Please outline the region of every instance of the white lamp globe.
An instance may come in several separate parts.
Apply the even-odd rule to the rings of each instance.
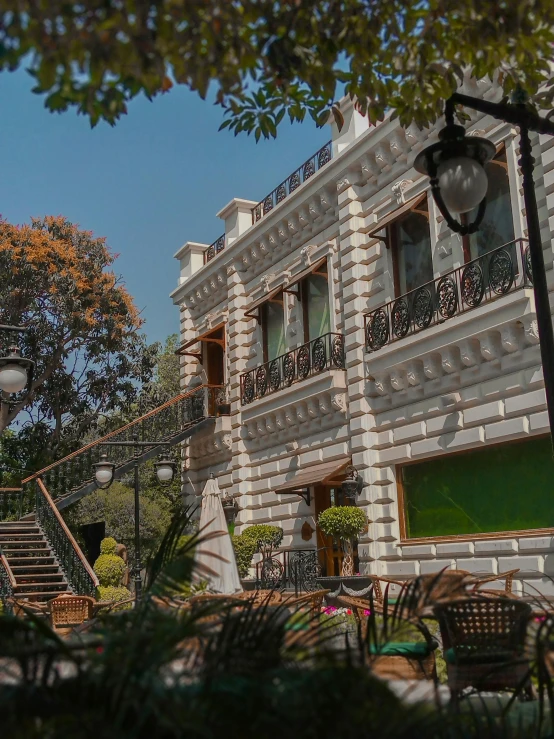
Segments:
[[[174,476],[174,469],[172,464],[170,462],[166,463],[162,463],[157,465],[156,469],[156,473],[158,480],[162,483],[167,482],[171,482]]]
[[[482,165],[474,159],[464,156],[450,158],[440,164],[437,169],[437,173],[441,195],[448,211],[452,214],[462,214],[470,211],[480,204],[486,194],[488,186],[488,179]]]
[[[104,465],[100,465],[96,467],[95,474],[96,479],[99,485],[104,485],[108,484],[111,480],[113,475],[113,469],[111,464]]]
[[[14,362],[9,362],[0,367],[0,390],[10,394],[22,391],[26,386],[28,377],[26,368]]]

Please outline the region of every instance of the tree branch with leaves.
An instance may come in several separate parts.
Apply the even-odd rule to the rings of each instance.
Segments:
[[[127,410],[137,398],[142,385],[151,379],[157,346],[148,347],[140,330],[142,321],[130,295],[111,268],[115,258],[102,238],[97,238],[60,216],[32,220],[29,225],[15,226],[0,220],[0,272],[3,276],[0,286],[0,323],[25,325],[29,329],[19,340],[23,355],[37,362],[31,387],[15,398],[3,397],[0,404],[0,434],[12,424],[17,423],[19,438],[31,447],[40,442],[40,462],[79,443],[84,433],[94,428],[100,418]]]

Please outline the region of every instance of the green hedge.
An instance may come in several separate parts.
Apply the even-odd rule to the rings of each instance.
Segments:
[[[115,601],[117,602],[127,600],[129,599],[131,595],[129,590],[122,586],[117,587],[115,586],[105,586],[99,585],[97,591],[98,599],[102,601]],[[130,602],[119,606],[114,606],[113,610],[124,610],[132,608],[132,603]]]
[[[112,537],[107,537],[102,540],[100,547],[100,553],[104,555],[115,555],[117,550],[117,544],[116,540]]]
[[[232,542],[235,554],[238,569],[240,577],[243,578],[247,577],[249,572],[253,556],[256,550],[256,541],[251,537],[246,537],[243,535],[232,536]]]
[[[283,538],[284,533],[281,527],[264,524],[248,526],[240,535],[247,539],[255,542],[256,551],[260,551],[263,549],[275,549],[279,547]]]

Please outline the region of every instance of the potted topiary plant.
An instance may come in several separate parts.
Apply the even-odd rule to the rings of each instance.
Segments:
[[[129,599],[130,593],[128,589],[122,585],[122,583],[126,570],[126,564],[122,557],[116,554],[118,544],[112,537],[108,537],[102,540],[100,547],[100,555],[94,564],[93,568],[99,580],[98,593],[99,600],[104,601],[123,601]],[[130,604],[126,604],[120,608],[130,608]]]
[[[318,518],[318,524],[323,534],[330,536],[341,545],[344,556],[341,571],[341,576],[346,578],[354,574],[354,563],[353,554],[354,542],[367,526],[367,517],[363,510],[355,506],[335,506],[321,512]]]

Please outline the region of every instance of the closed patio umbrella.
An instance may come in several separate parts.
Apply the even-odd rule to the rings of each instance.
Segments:
[[[202,497],[202,502],[199,526],[201,542],[198,547],[195,554],[195,561],[202,566],[201,569],[208,572],[209,589],[215,593],[232,594],[243,590],[241,585],[234,552],[221,501],[221,493],[217,481],[212,473],[205,486]]]

